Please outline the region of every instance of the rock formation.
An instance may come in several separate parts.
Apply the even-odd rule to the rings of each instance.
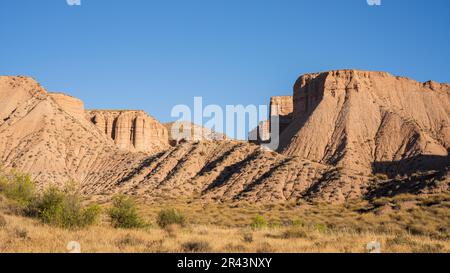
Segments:
[[[270,134],[271,130],[270,129],[271,127],[270,120],[264,120],[266,121],[261,121],[256,128],[250,131],[248,138],[250,143],[259,144],[261,144],[266,143],[270,141]]]
[[[288,97],[271,99],[271,104],[277,108],[287,127],[282,133],[281,153],[267,151],[257,145],[235,140],[217,140],[183,141],[170,148],[168,130],[142,111],[84,111],[82,102],[67,95],[49,93],[30,77],[0,77],[0,163],[7,168],[16,168],[30,174],[41,189],[52,184],[61,185],[70,180],[78,182],[84,194],[99,198],[108,198],[117,193],[133,194],[148,199],[201,197],[207,200],[269,202],[304,199],[332,202],[343,202],[351,199],[390,196],[400,193],[423,194],[448,191],[450,183],[448,153],[450,147],[449,114],[449,85],[432,82],[422,83],[384,73],[343,70],[302,76],[295,85],[293,101]],[[386,173],[392,178],[382,177],[378,172]]]
[[[7,168],[16,168],[29,174],[37,181],[40,188],[52,185],[61,185],[70,180],[75,180],[91,188],[91,192],[102,183],[108,182],[106,177],[113,173],[119,177],[127,167],[125,161],[130,167],[134,162],[138,162],[145,156],[140,154],[131,154],[121,151],[86,118],[80,118],[82,106],[78,101],[67,96],[50,94],[31,78],[25,77],[0,77],[0,164]]]
[[[227,139],[226,135],[216,132],[215,131],[193,123],[185,121],[179,121],[175,122],[165,123],[164,125],[167,129],[169,133],[169,139],[173,146],[181,142],[186,141],[219,141]]]
[[[65,111],[69,114],[80,119],[85,119],[86,117],[86,113],[84,107],[84,103],[80,100],[71,96],[67,95],[63,93],[49,93],[50,97]]]
[[[278,116],[279,118],[279,130],[280,134],[289,126],[292,120],[293,116],[293,97],[291,96],[277,96],[275,97],[271,97],[270,104],[270,116]]]
[[[449,165],[448,154],[450,147],[450,85],[431,82],[421,83],[402,77],[396,77],[384,72],[371,72],[351,70],[342,70],[322,73],[304,75],[297,80],[294,87],[294,104],[293,121],[281,136],[281,150],[284,155],[297,156],[326,164],[348,168],[369,174],[375,172],[386,172],[391,175],[406,174],[419,170],[438,169]]]
[[[281,134],[290,124],[292,120],[293,106],[293,96],[276,96],[270,98],[270,110],[269,119],[265,121],[260,122],[258,126],[249,133],[249,142],[259,144],[269,142],[271,137],[270,134],[272,130],[271,117],[278,117],[279,126],[279,133]]]
[[[114,141],[119,148],[128,151],[136,151],[153,153],[169,148],[169,135],[166,127],[150,116],[143,111],[123,110],[93,110],[88,112],[91,121],[103,132]]]

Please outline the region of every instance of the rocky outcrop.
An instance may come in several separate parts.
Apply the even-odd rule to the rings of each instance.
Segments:
[[[275,130],[272,130],[271,117],[277,117],[278,122],[279,126],[278,131],[280,135],[289,125],[292,121],[293,115],[293,96],[276,96],[270,98],[270,110],[269,119],[265,121],[260,122],[258,126],[249,133],[249,140],[251,143],[260,144],[269,142],[271,138],[271,132],[275,132]]]
[[[271,127],[270,120],[264,120],[266,121],[261,121],[258,126],[254,129],[250,131],[248,138],[250,143],[259,144],[261,144],[266,143],[270,141],[270,134],[271,130],[270,129]]]
[[[276,97],[271,97],[270,104],[270,116],[278,116],[279,118],[279,130],[280,134],[289,126],[292,120],[293,116],[293,97],[291,96],[274,96]]]
[[[0,165],[6,168],[15,168],[30,174],[37,183],[40,189],[53,185],[62,185],[71,180],[77,181],[82,185],[88,187],[91,193],[103,183],[110,183],[106,180],[114,178],[118,179],[127,174],[126,170],[144,159],[145,154],[131,154],[120,150],[86,118],[79,118],[81,107],[80,103],[75,99],[61,95],[50,94],[30,77],[0,77]]]
[[[438,169],[449,165],[448,152],[450,145],[450,85],[431,82],[422,83],[406,78],[393,76],[387,73],[350,70],[341,70],[305,75],[299,78],[294,87],[294,104],[293,121],[281,136],[281,152],[286,155],[297,156],[326,164],[345,167],[366,173],[385,172],[391,175],[410,173],[417,170]]]
[[[192,123],[187,121],[178,121],[176,122],[165,123],[164,125],[167,129],[169,133],[169,138],[172,145],[176,145],[181,142],[186,141],[217,141],[226,140],[227,136],[221,133],[219,133],[211,129],[198,125]]]
[[[143,111],[123,110],[93,110],[88,112],[91,121],[103,132],[114,141],[119,148],[128,151],[135,151],[155,153],[168,148],[169,146],[169,135],[166,127],[150,116]]]
[[[70,180],[78,182],[83,193],[94,198],[109,198],[118,193],[130,194],[151,199],[201,197],[207,200],[265,202],[295,201],[301,199],[325,201],[336,203],[364,197],[395,195],[399,193],[427,194],[449,191],[448,153],[449,145],[449,85],[432,82],[421,83],[383,73],[347,70],[305,75],[300,78],[295,87],[292,114],[287,99],[274,99],[272,105],[280,105],[282,115],[292,116],[292,120],[282,134],[283,154],[270,151],[257,145],[231,140],[214,140],[182,141],[173,147],[168,147],[168,130],[142,111],[88,111],[85,118],[80,118],[82,106],[77,100],[67,96],[50,94],[30,77],[0,77],[0,164],[6,168],[15,168],[30,174],[38,183],[40,189],[53,184],[61,185]],[[372,172],[386,172],[393,180]]]
[[[86,113],[84,108],[84,104],[80,99],[67,95],[63,93],[49,93],[50,97],[65,111],[69,114],[80,119],[84,119],[86,117]]]

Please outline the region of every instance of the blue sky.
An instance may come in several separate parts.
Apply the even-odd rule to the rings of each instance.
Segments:
[[[432,80],[450,82],[450,15],[450,0],[382,0],[382,7],[368,6],[365,0],[81,0],[81,6],[68,6],[65,0],[0,0],[0,75],[31,75],[50,91],[63,91],[82,99],[88,108],[143,109],[162,121],[171,121],[170,112],[174,104],[193,105],[193,96],[202,96],[205,104],[266,104],[272,95],[291,95],[293,83],[299,75],[310,72],[347,68],[387,71],[397,75],[407,76],[421,81]]]

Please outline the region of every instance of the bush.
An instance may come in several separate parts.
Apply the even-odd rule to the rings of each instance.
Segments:
[[[319,223],[315,225],[315,229],[319,232],[321,233],[325,233],[328,232],[328,227],[327,225],[322,223]]]
[[[210,246],[208,242],[200,241],[192,241],[182,244],[182,247],[183,251],[188,252],[207,252],[211,250]]]
[[[251,226],[254,229],[259,229],[264,228],[268,226],[268,223],[263,216],[259,215],[255,217],[254,217],[252,221]]]
[[[28,232],[29,231],[25,228],[21,228],[17,227],[14,230],[15,235],[17,238],[24,239],[29,239]]]
[[[21,213],[25,213],[29,216],[37,217],[46,223],[65,228],[74,228],[85,227],[97,223],[101,212],[100,206],[93,204],[86,207],[82,205],[82,200],[80,196],[76,191],[73,183],[69,184],[64,191],[54,188],[49,188],[40,196],[36,195],[35,190],[35,185],[29,176],[16,171],[13,171],[7,174],[0,174],[0,193],[3,193],[9,202],[7,202],[10,211],[14,210],[15,214]]]
[[[303,221],[301,219],[295,218],[297,219],[292,220],[291,224],[293,225],[291,226],[298,227],[303,227],[305,225]]]
[[[29,176],[21,173],[17,171],[14,171],[6,175],[0,175],[0,193],[3,193],[6,198],[16,201],[20,205],[25,207],[30,204],[33,200],[35,196],[35,186],[33,182]]]
[[[112,225],[116,228],[142,228],[148,226],[141,216],[139,214],[134,199],[131,198],[124,195],[119,195],[113,198],[113,205],[111,209],[110,207],[109,213],[110,219],[111,217]]]
[[[185,224],[185,218],[183,214],[178,211],[174,209],[165,209],[160,211],[157,217],[157,223],[161,228],[165,228],[171,225],[177,225],[184,226]]]
[[[253,233],[249,232],[245,232],[242,234],[242,238],[245,243],[252,243],[253,241]]]
[[[60,227],[69,229],[85,227],[97,223],[102,209],[96,204],[92,204],[86,207],[82,205],[82,201],[80,196],[77,193],[68,191],[62,191],[56,188],[49,188],[30,208],[30,213],[33,214],[46,223]]]
[[[375,178],[382,181],[388,180],[389,178],[386,174],[378,173],[376,175],[375,173]]]
[[[292,228],[283,232],[282,236],[280,236],[284,239],[292,239],[301,238],[305,238],[307,237],[307,233],[302,229],[298,228]]]

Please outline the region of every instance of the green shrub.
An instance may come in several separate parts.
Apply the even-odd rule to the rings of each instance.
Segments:
[[[327,225],[322,223],[319,223],[315,225],[316,230],[321,233],[325,233],[328,232],[328,227]]]
[[[81,198],[77,193],[68,191],[62,191],[56,188],[49,188],[44,193],[30,208],[30,212],[39,218],[45,223],[64,228],[72,229],[75,228],[80,228],[95,224],[98,222],[101,211],[100,207],[96,204],[92,204],[87,207],[83,206]]]
[[[185,224],[185,218],[183,214],[175,209],[162,209],[158,214],[157,219],[157,223],[161,228],[165,228],[171,225],[177,225],[184,226]]]
[[[298,227],[303,227],[304,225],[304,223],[301,219],[297,218],[293,220],[292,220],[291,224],[293,225],[291,226]]]
[[[109,215],[112,221],[112,225],[116,228],[142,228],[148,226],[147,224],[139,214],[134,199],[131,198],[124,195],[119,195],[113,198],[113,206],[109,210]]]
[[[17,171],[13,171],[8,174],[4,175],[0,175],[0,193],[3,193],[6,198],[16,201],[20,205],[25,207],[31,203],[35,196],[35,187],[34,183],[29,176],[21,173]]]
[[[257,216],[253,218],[251,225],[252,228],[255,229],[259,229],[264,228],[268,226],[268,223],[264,217],[260,215],[257,215]]]

